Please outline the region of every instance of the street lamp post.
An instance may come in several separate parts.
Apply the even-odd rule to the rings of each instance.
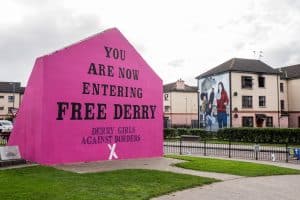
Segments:
[[[188,116],[187,111],[187,97],[185,97],[186,105],[186,112],[185,117],[186,115],[186,127],[187,125],[187,114]]]

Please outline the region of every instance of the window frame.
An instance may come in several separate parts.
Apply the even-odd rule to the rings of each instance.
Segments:
[[[261,88],[265,88],[265,77],[263,76],[258,76],[258,87]],[[260,79],[263,79],[263,86],[260,85],[261,81],[260,83]]]
[[[269,116],[267,117],[266,118],[266,127],[273,127],[274,126],[273,123],[273,117]],[[271,119],[271,120],[270,121],[270,119]]]
[[[169,101],[169,94],[168,93],[164,93],[164,101]]]
[[[259,96],[258,99],[258,106],[261,107],[266,107],[266,96]],[[263,105],[259,104],[262,102],[263,102]],[[261,101],[261,98],[263,98],[263,101]]]
[[[285,101],[284,100],[280,100],[280,110],[285,110]]]
[[[164,107],[164,111],[166,112],[170,112],[170,110],[171,106],[167,106],[169,105],[165,106]]]
[[[281,82],[280,85],[280,92],[282,92],[283,94],[284,90],[284,83]]]
[[[242,76],[241,79],[241,85],[243,89],[252,89],[253,87],[253,80],[252,76]],[[246,80],[248,79],[248,82],[251,78],[251,84],[248,85]]]
[[[243,94],[242,99],[242,108],[253,108],[253,96],[244,96]],[[243,102],[247,102],[243,100],[246,98],[249,98],[247,103],[249,103],[249,105],[247,105]]]
[[[14,107],[8,107],[8,113],[10,113],[13,108],[14,110]]]
[[[15,97],[12,95],[13,96],[9,95],[8,98],[8,103],[13,103],[15,101]]]
[[[242,127],[254,127],[254,117],[252,116],[243,116],[242,119]],[[249,125],[246,125],[246,121],[247,119],[251,121],[247,121],[250,122]]]

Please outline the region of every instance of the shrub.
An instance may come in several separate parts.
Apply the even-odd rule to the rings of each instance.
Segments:
[[[189,130],[185,128],[178,128],[177,131],[177,133],[179,136],[184,135],[188,135],[189,134]]]
[[[217,135],[218,139],[235,141],[238,142],[246,142],[267,143],[283,143],[300,144],[300,129],[284,128],[226,128],[218,130]]]
[[[206,138],[208,134],[207,133],[204,129],[192,129],[189,131],[190,135],[200,136],[199,137],[201,138],[199,139]]]
[[[180,128],[176,129],[172,128],[164,129],[164,138],[170,138],[175,137],[183,135],[191,135],[200,136],[200,139],[209,139],[216,138],[220,140],[228,140],[236,142],[264,143],[279,143],[300,144],[300,128],[228,128],[220,129],[216,132],[209,132],[203,129],[190,129]]]
[[[164,131],[164,138],[173,138],[177,136],[176,129],[172,128],[165,128]]]

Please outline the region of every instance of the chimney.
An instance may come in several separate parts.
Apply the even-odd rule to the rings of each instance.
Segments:
[[[176,89],[179,90],[184,90],[185,89],[185,85],[183,80],[181,79],[180,79],[176,81]]]

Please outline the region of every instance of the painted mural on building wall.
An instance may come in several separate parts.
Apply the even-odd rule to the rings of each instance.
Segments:
[[[199,82],[199,98],[200,114],[199,118],[200,122],[200,126],[210,131],[216,131],[220,128],[230,127],[230,104],[229,81],[229,74],[225,73],[220,75],[212,76],[200,79]]]

